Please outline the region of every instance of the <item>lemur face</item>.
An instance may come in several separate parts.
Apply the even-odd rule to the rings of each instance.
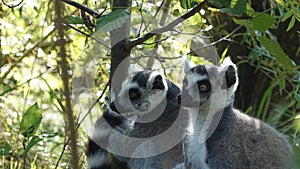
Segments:
[[[179,96],[178,99],[182,106],[187,107],[207,107],[217,103],[223,102],[225,107],[232,104],[234,95],[238,82],[236,70],[236,66],[231,62],[230,58],[226,58],[223,63],[219,66],[214,66],[200,65],[192,66],[190,61],[186,59],[184,64],[185,76],[183,83],[182,91],[182,95]]]
[[[122,84],[121,90],[114,101],[113,104],[118,111],[118,112],[135,114],[139,116],[142,116],[150,112],[166,99],[166,96],[168,88],[167,82],[164,76],[158,72],[152,71],[141,71],[135,73],[131,76],[124,82]]]

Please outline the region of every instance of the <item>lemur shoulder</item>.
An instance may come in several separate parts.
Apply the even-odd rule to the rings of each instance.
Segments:
[[[220,66],[195,65],[186,58],[184,64],[185,78],[183,82],[182,93],[178,98],[179,101],[189,115],[189,125],[187,129],[187,135],[184,140],[185,165],[177,168],[200,169],[279,169],[288,169],[292,168],[291,156],[293,153],[291,146],[283,134],[278,132],[267,124],[255,118],[249,116],[234,108],[233,109],[234,95],[238,85],[238,78],[236,65],[227,57]]]

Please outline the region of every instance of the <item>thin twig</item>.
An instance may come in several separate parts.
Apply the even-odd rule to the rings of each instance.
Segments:
[[[168,16],[170,7],[172,2],[172,0],[167,0],[163,3],[162,7],[163,9],[161,18],[159,24],[161,26],[165,26],[166,21]],[[158,42],[159,43],[155,43],[154,50],[153,49],[154,53],[154,56],[157,56],[157,53],[158,47],[160,43],[158,41],[162,40],[161,39],[161,34],[160,34],[156,36],[155,37],[154,42]],[[151,69],[153,67],[154,61],[154,57],[150,57],[147,62],[147,68]]]
[[[88,13],[94,17],[97,18],[99,17],[99,14],[101,17],[101,14],[100,14],[96,11],[93,10],[89,8],[84,5],[83,5],[71,0],[60,0],[62,1],[79,9],[83,11]]]
[[[196,49],[201,49],[215,45],[218,43],[222,42],[220,41],[226,41],[224,40],[231,41],[229,38],[228,40],[228,38],[241,28],[244,26],[241,25],[239,26],[227,35],[226,36],[219,39],[218,40],[206,45],[204,45]]]
[[[1,85],[4,79],[5,79],[12,70],[14,68],[19,64],[17,63],[20,63],[25,57],[29,56],[30,52],[32,52],[36,47],[40,47],[38,46],[43,43],[51,34],[55,32],[55,27],[53,30],[49,32],[46,36],[39,40],[34,46],[27,50],[26,50],[25,54],[24,52],[22,57],[21,57],[16,61],[11,64],[9,69],[4,73],[2,77],[0,77],[0,83]]]
[[[5,2],[5,0],[2,0],[2,3],[6,6],[10,8],[14,8],[20,5],[21,5],[21,2],[22,4],[24,0],[21,0],[18,4],[14,5],[10,5]]]
[[[206,1],[204,1],[202,2],[196,6],[191,10],[185,14],[178,18],[173,21],[165,26],[158,28],[146,34],[141,37],[134,39],[127,43],[127,50],[129,51],[134,47],[137,45],[141,44],[147,40],[154,36],[165,32],[170,30],[176,26],[177,25],[181,23],[185,20],[192,16],[198,12],[203,8],[206,3]]]
[[[110,84],[110,82],[109,80],[106,84],[106,85],[103,90],[101,94],[95,101],[92,105],[87,112],[79,122],[76,128],[76,132],[80,126],[87,116],[89,113],[90,115],[90,113],[95,105],[98,103],[105,93],[105,92]]]
[[[199,29],[198,31],[190,33],[189,32],[185,32],[179,31],[175,29],[172,29],[172,31],[177,32],[175,33],[181,34],[195,36],[205,39],[210,39],[214,37],[215,36],[206,36],[200,35],[197,33],[202,32],[204,31],[202,29]]]
[[[165,2],[165,0],[163,0],[158,8],[155,13],[153,17],[156,18],[163,5]],[[143,31],[147,30],[147,29],[151,23],[150,21],[146,26],[145,24],[145,29],[144,27]]]
[[[110,50],[111,48],[104,43],[92,36],[80,30],[69,24],[67,24],[67,26],[84,35],[94,40],[99,43],[105,47]]]
[[[141,19],[140,29],[139,27],[138,31],[137,36],[140,36],[141,31],[142,27],[143,24],[147,25],[145,24],[145,20],[142,13],[142,9],[143,7],[144,1],[142,1],[141,5],[138,10],[139,10]]]
[[[83,122],[87,116],[91,111],[93,108],[99,101],[103,96],[107,89],[110,83],[110,80],[106,85],[101,94],[96,100],[93,104],[89,109],[87,112],[78,124],[76,128],[75,127],[75,132],[77,132],[80,126]],[[70,137],[66,140],[68,141],[65,141],[60,155],[58,159],[56,164],[55,169],[57,169],[60,162],[65,151],[67,146],[69,143],[71,139]]]
[[[40,73],[40,74],[36,76],[26,80],[25,82],[18,84],[13,87],[9,88],[11,89],[6,90],[1,93],[0,92],[0,96],[3,96],[8,93],[20,87],[20,86],[24,86],[23,85],[28,83],[33,80],[38,78],[47,73],[51,71],[54,71],[52,70],[48,70],[50,71],[46,71],[42,73]]]
[[[145,43],[145,42],[142,44],[146,45],[150,45],[157,44],[166,40],[170,37],[168,35],[168,37],[155,41],[150,43]]]

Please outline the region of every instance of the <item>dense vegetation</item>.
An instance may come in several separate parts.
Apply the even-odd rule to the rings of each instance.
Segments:
[[[124,0],[106,0],[90,1],[50,0],[31,1],[27,0],[13,1],[2,0],[0,4],[1,28],[0,72],[0,168],[84,168],[86,164],[84,150],[90,128],[97,117],[101,115],[101,103],[108,92],[109,80],[121,62],[125,65],[126,73],[130,61],[143,69],[156,69],[164,72],[167,77],[178,83],[182,81],[181,56],[188,55],[196,63],[218,64],[227,54],[239,65],[240,86],[238,90],[236,106],[249,114],[266,122],[285,134],[297,153],[295,161],[300,166],[300,44],[299,40],[300,4],[299,0],[265,0],[261,1],[231,0],[220,1],[216,0],[205,1],[201,0],[140,0],[136,1]]]

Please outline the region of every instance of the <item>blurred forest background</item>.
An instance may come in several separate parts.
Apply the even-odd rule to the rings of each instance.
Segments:
[[[163,71],[167,77],[180,84],[182,79],[181,66],[181,56],[188,55],[195,63],[216,64],[226,56],[231,56],[232,60],[238,64],[240,83],[236,97],[235,106],[250,115],[264,121],[286,135],[296,152],[295,161],[300,169],[300,33],[300,0],[255,0],[251,1],[241,0],[135,0],[75,0],[0,0],[0,34],[1,38],[0,67],[0,168],[86,168],[85,145],[89,131],[89,127],[101,113],[101,104],[105,95],[108,95],[109,80],[121,62],[125,65],[121,72],[125,76],[130,62],[137,64],[143,69],[155,69]]]

